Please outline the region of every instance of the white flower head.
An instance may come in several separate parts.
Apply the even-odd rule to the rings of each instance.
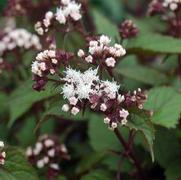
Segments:
[[[127,118],[129,114],[129,112],[127,110],[123,109],[122,110],[121,109],[119,113],[121,118],[126,119],[127,119]]]
[[[50,149],[48,152],[48,156],[53,157],[55,156],[55,149]]]
[[[70,17],[75,21],[77,21],[81,19],[82,17],[80,10],[81,12],[81,4],[76,3],[75,1],[67,0],[62,0],[61,3],[65,6],[57,8],[57,11],[55,15],[55,19],[61,24],[65,24],[67,22],[67,18]]]
[[[36,149],[40,152],[43,148],[43,144],[41,142],[37,142],[35,146],[35,150]]]
[[[52,19],[54,15],[53,12],[49,11],[45,14],[45,18],[51,20]]]
[[[46,165],[49,161],[49,157],[45,156],[43,159],[43,160]]]
[[[102,81],[102,85],[100,86],[104,87],[104,91],[107,93],[108,97],[111,97],[109,98],[114,99],[118,93],[120,87],[121,86],[116,83],[118,82],[112,81],[113,82],[107,81]]]
[[[4,150],[1,154],[3,158],[6,158],[6,152]]]
[[[92,63],[93,59],[94,58],[90,55],[86,57],[85,56],[85,61],[89,63]]]
[[[124,95],[119,94],[117,100],[118,98],[118,102],[120,102],[120,103],[124,101],[125,99]]]
[[[74,106],[71,110],[71,113],[74,115],[78,114],[80,110],[79,108],[75,107]]]
[[[61,146],[61,151],[65,153],[67,153],[67,149],[65,145],[63,143]]]
[[[68,104],[64,104],[62,107],[62,111],[67,112],[68,112],[70,108]]]
[[[163,5],[165,7],[167,7],[172,11],[178,10],[177,9],[179,5],[180,3],[181,5],[181,0],[164,0]]]
[[[101,35],[99,40],[100,44],[107,45],[111,42],[111,40],[108,36],[104,35]]]
[[[115,59],[112,57],[108,58],[105,60],[106,65],[109,67],[115,67],[115,63],[116,63]]]
[[[77,54],[79,58],[80,56],[82,58],[85,54],[85,52],[81,49],[80,48]]]
[[[84,99],[88,99],[90,94],[92,91],[91,86],[92,88],[93,82],[93,81],[97,81],[99,80],[99,76],[98,78],[97,73],[98,69],[92,70],[94,69],[89,69],[83,73],[82,73],[79,71],[74,70],[70,68],[67,68],[65,72],[65,76],[62,80],[66,81],[66,82],[62,88],[62,93],[64,97],[65,98],[69,100],[71,97],[75,97],[75,96],[80,100]]]
[[[68,5],[70,2],[70,0],[61,0],[61,3],[64,5]]]
[[[98,41],[94,40],[93,40],[89,42],[89,46],[91,47],[95,47],[98,46]]]
[[[41,77],[42,75],[41,68],[40,67],[40,63],[36,61],[35,60],[32,64],[32,68],[31,69],[32,73],[37,75]]]
[[[124,56],[126,54],[126,50],[121,46],[123,45],[117,44],[114,45],[115,51],[115,56],[118,57]]]
[[[52,58],[52,63],[55,64],[59,63],[58,62],[58,60],[54,58],[53,60]]]
[[[82,15],[80,14],[81,4],[79,4],[74,1],[70,1],[66,7],[64,9],[64,13],[65,17],[66,17],[70,16],[73,20],[78,21],[80,18],[81,20]]]
[[[73,84],[67,84],[67,83],[62,87],[62,91],[63,97],[68,99],[74,96],[75,94],[75,90]]]
[[[101,103],[100,110],[104,112],[107,110],[107,107],[105,103],[103,103],[102,105]]]
[[[1,159],[0,162],[1,165],[4,165],[5,164],[5,160],[3,159]]]
[[[72,97],[68,99],[70,100],[69,101],[70,105],[74,105],[75,106],[77,104],[78,100],[76,97]]]
[[[52,147],[54,145],[54,141],[50,139],[46,139],[44,143],[46,147]]]
[[[33,153],[33,151],[31,147],[28,147],[26,151],[26,156],[28,156],[28,157],[32,155]]]
[[[109,119],[111,118],[106,117],[105,119],[104,117],[104,122],[105,124],[109,124],[111,120]]]
[[[45,164],[43,159],[38,161],[37,162],[37,166],[39,169],[43,168]]]
[[[66,17],[65,17],[62,9],[61,8],[57,8],[57,11],[55,15],[55,19],[61,24],[65,24],[66,22]]]
[[[179,6],[175,3],[171,3],[170,5],[170,9],[173,11],[175,11],[178,7]]]
[[[124,125],[126,125],[128,121],[126,120],[128,119],[123,119],[122,121],[121,119],[121,124]]]
[[[54,163],[53,163],[51,164],[50,165],[50,166],[52,169],[59,170],[59,165]]]
[[[116,122],[112,122],[111,126],[113,130],[118,127],[118,124]]]
[[[4,146],[4,142],[2,141],[0,141],[0,148],[3,148]]]

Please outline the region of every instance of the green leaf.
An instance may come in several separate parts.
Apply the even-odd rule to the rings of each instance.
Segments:
[[[114,40],[114,39],[119,37],[119,34],[118,29],[115,24],[114,24],[108,19],[103,15],[98,12],[99,11],[93,10],[93,18],[96,26],[97,32],[97,33],[102,34],[108,35],[108,36],[112,37],[112,40]]]
[[[115,0],[97,0],[97,1],[99,4],[98,9],[99,7],[99,11],[104,12],[104,14],[112,18],[118,22],[121,22],[119,21],[123,18],[124,12],[123,2]]]
[[[99,115],[93,114],[92,114],[90,118],[89,125],[89,132],[90,143],[94,150],[96,151],[113,150],[121,150],[121,146],[115,135],[112,131],[108,129],[108,126],[104,124],[103,119],[103,117]]]
[[[36,91],[32,89],[32,81],[28,80],[27,82],[22,83],[22,85],[15,90],[10,96],[7,103],[10,109],[10,118],[9,127],[20,117],[30,109],[34,103],[56,95],[57,94],[58,94],[57,90],[50,85],[51,86],[47,86],[45,91],[40,92],[36,92]]]
[[[116,155],[114,155],[110,153],[110,154],[105,157],[102,162],[102,164],[106,165],[107,167],[108,165],[109,170],[113,171],[117,171],[119,167],[120,162],[121,162],[121,166],[120,171],[123,172],[129,173],[133,168],[133,164],[127,159],[124,158],[124,157]]]
[[[92,168],[103,159],[106,154],[106,153],[102,151],[100,152],[94,152],[90,154],[86,154],[86,158],[85,156],[80,162],[76,170],[77,173],[80,174],[85,173],[85,172],[90,170]]]
[[[45,120],[50,117],[61,117],[63,119],[76,120],[80,120],[80,121],[84,120],[89,119],[90,115],[90,112],[88,110],[83,113],[85,114],[80,113],[82,112],[79,113],[75,116],[71,115],[70,113],[64,112],[62,111],[62,107],[64,103],[65,105],[65,101],[64,100],[60,98],[60,102],[56,103],[53,105],[51,105],[51,107],[45,111],[45,112],[42,116],[40,122],[41,123]]]
[[[163,84],[167,82],[167,76],[162,73],[152,68],[140,65],[128,65],[122,66],[122,63],[120,63],[116,69],[115,71],[116,73],[128,78],[144,83],[150,85],[158,85]]]
[[[181,178],[181,173],[180,169],[181,165],[181,159],[177,159],[179,160],[176,160],[172,162],[171,161],[166,169],[165,174],[167,180],[180,180]]]
[[[7,95],[5,93],[1,92],[0,93],[0,114],[3,113],[3,112],[5,108],[4,102],[7,100]]]
[[[131,114],[131,117],[128,122],[128,127],[131,129],[135,129],[136,131],[140,131],[144,137],[148,145],[150,152],[151,156],[153,162],[154,160],[154,155],[153,146],[153,142],[155,138],[155,135],[153,127],[148,117],[144,115]]]
[[[24,156],[22,151],[17,148],[12,147],[8,147],[6,150],[7,156],[5,161],[5,165],[0,168],[0,179],[5,180],[26,180],[24,179],[33,180],[38,180],[37,174],[36,174],[34,170],[27,161]]]
[[[129,51],[144,51],[144,53],[148,52],[155,53],[161,53],[174,54],[181,53],[181,41],[178,39],[168,36],[159,35],[159,34],[148,33],[146,34],[141,34],[136,37],[137,38],[131,39],[129,40],[127,45],[126,48]]]
[[[157,32],[165,31],[166,27],[165,29],[165,23],[161,23],[160,19],[161,18],[157,16],[147,17],[142,17],[136,18],[131,16],[129,19],[131,19],[137,26],[139,30],[139,35],[140,33],[142,34],[146,34],[150,33]],[[156,27],[155,25],[156,23]]]
[[[55,179],[58,180],[67,180],[67,178],[66,177],[61,175],[62,176],[59,176]]]
[[[51,121],[47,121],[42,124],[40,130],[41,134],[53,134],[56,126],[56,123],[55,125],[56,121],[52,118],[52,119],[49,120]]]
[[[113,179],[113,178],[110,172],[109,171],[101,170],[95,170],[89,173],[89,174],[82,177],[81,180],[108,180]]]
[[[41,117],[40,122],[39,120],[37,127],[36,125],[36,130],[41,126],[44,121],[45,123],[45,121],[55,117],[67,120],[80,121],[84,121],[89,119],[90,117],[90,112],[91,111],[87,110],[83,113],[81,112],[79,113],[75,116],[71,115],[70,113],[64,112],[62,110],[62,105],[66,103],[65,100],[64,100],[60,98],[60,101],[57,103],[55,103],[48,108],[47,109],[43,114]],[[48,127],[46,128],[50,129],[50,127]],[[45,127],[45,125],[42,126]],[[47,123],[49,123],[48,121]]]
[[[0,13],[2,13],[2,11],[7,3],[7,0],[1,0],[0,3]]]
[[[31,116],[27,118],[25,122],[22,123],[21,128],[18,132],[17,130],[16,137],[17,137],[19,142],[22,145],[20,146],[26,147],[34,143],[36,139],[35,134],[33,132],[36,126],[36,122],[34,118]]]
[[[173,162],[178,159],[180,159],[181,155],[180,151],[181,147],[181,146],[177,138],[176,138],[174,130],[169,130],[165,128],[157,128],[156,131],[155,140],[154,145],[155,159],[161,166],[165,168],[169,167],[171,162]]]
[[[148,99],[146,103],[145,104],[145,108],[151,110],[153,110],[153,115],[151,119],[153,123],[161,125],[168,128],[175,128],[179,121],[180,116],[181,112],[181,94],[177,93],[173,88],[169,87],[160,87],[152,89],[151,89],[148,94]]]
[[[173,83],[172,87],[173,86],[179,90],[181,89],[181,78],[179,76],[174,79],[173,80],[172,85]]]

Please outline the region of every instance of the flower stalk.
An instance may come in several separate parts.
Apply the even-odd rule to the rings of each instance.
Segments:
[[[131,161],[132,161],[136,168],[139,176],[139,179],[142,180],[144,179],[144,175],[142,169],[141,164],[138,159],[137,159],[132,151],[131,147],[133,146],[129,146],[133,143],[128,143],[134,141],[132,140],[127,143],[122,136],[118,128],[115,128],[114,131],[115,134],[118,139],[123,146],[124,150],[125,150],[125,154],[130,160]],[[131,131],[130,134],[133,134],[133,131]],[[134,137],[133,138],[135,137],[131,135],[130,137]]]

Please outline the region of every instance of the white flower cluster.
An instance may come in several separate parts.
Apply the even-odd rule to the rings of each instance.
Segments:
[[[82,17],[80,10],[81,10],[81,4],[76,3],[75,1],[69,0],[61,0],[61,2],[63,6],[57,9],[56,15],[54,16],[56,16],[56,20],[61,24],[65,24],[67,20],[68,16],[69,17],[74,21],[77,21],[81,19]]]
[[[114,44],[114,46],[110,46],[111,40],[108,36],[104,35],[101,35],[98,40],[91,40],[89,43],[89,52],[87,56],[84,50],[80,49],[77,54],[78,54],[79,57],[83,58],[86,62],[91,63],[95,63],[95,62],[97,59],[102,62],[103,61],[105,62],[103,62],[107,67],[111,67],[111,68],[115,67],[116,61],[117,59],[126,54],[126,50],[121,46],[123,45],[118,44]]]
[[[75,115],[81,110],[76,106],[79,100],[80,103],[82,100],[86,100],[90,101],[90,96],[94,94],[95,95],[101,96],[102,94],[106,94],[108,98],[112,99],[116,98],[120,86],[115,82],[105,81],[101,81],[98,76],[97,73],[98,69],[92,70],[94,69],[89,69],[83,73],[80,72],[70,68],[67,68],[66,72],[65,70],[65,78],[61,78],[66,82],[62,88],[62,93],[65,99],[68,99],[70,106],[67,104],[63,105],[62,110],[65,111],[69,111],[71,105],[71,112],[74,116]]]
[[[43,135],[37,143],[36,143],[34,148],[30,147],[28,147],[26,151],[26,155],[30,160],[31,161],[31,157],[35,158],[36,160],[36,164],[37,168],[41,169],[47,165],[52,168],[56,170],[59,170],[59,166],[58,163],[52,162],[54,161],[53,158],[56,158],[57,154],[57,146],[55,142],[56,141],[54,141],[46,135]],[[67,148],[62,143],[59,148],[61,152],[65,153],[67,153]],[[61,154],[59,154],[60,152],[58,152],[59,156]]]
[[[63,105],[62,108],[63,111],[66,112],[70,111],[73,116],[80,112],[80,111],[85,105],[84,103],[88,104],[93,110],[102,112],[106,116],[104,119],[104,123],[108,124],[110,129],[113,130],[118,127],[118,123],[121,123],[121,125],[127,125],[127,119],[129,112],[122,107],[125,100],[125,96],[120,94],[119,95],[119,90],[120,86],[114,81],[110,82],[111,81],[104,81],[99,79],[98,73],[98,69],[89,69],[82,73],[82,72],[69,68],[67,68],[65,72],[65,77],[61,79],[65,82],[62,88],[62,93],[64,98],[68,100],[68,103]]]
[[[53,20],[54,16],[53,12],[49,11],[45,14],[45,18],[43,20],[43,22],[42,22],[38,21],[35,25],[35,28],[36,32],[40,35],[44,35],[43,34],[48,31],[49,26],[51,25],[51,21]],[[43,29],[42,24],[43,23],[44,27]]]
[[[79,100],[86,99],[88,99],[90,93],[93,93],[92,84],[93,86],[93,81],[98,81],[99,79],[97,75],[97,69],[94,70],[90,69],[86,71],[83,73],[80,72],[70,68],[67,68],[65,72],[65,78],[62,79],[66,82],[62,88],[63,92],[62,91],[64,98],[69,99],[76,96]]]
[[[0,141],[0,151],[1,149],[0,154],[0,165],[4,165],[5,164],[6,152],[1,150],[4,148],[4,142],[2,141]],[[1,151],[2,151],[2,152],[1,153]]]
[[[25,29],[21,29],[21,28],[19,29],[15,29],[11,31],[6,34],[5,35],[0,41],[0,56],[2,56],[3,55],[5,51],[10,51],[16,48],[22,48],[26,49],[35,48],[38,50],[42,49],[41,48],[40,40],[39,40],[38,36],[35,35],[29,32]]]
[[[38,76],[42,77],[44,72],[49,69],[49,72],[50,71],[51,74],[54,74],[55,72],[54,67],[50,68],[50,70],[47,66],[46,63],[48,63],[50,61],[51,63],[56,65],[58,62],[58,60],[56,58],[56,51],[54,50],[46,50],[44,51],[39,53],[36,57],[36,62],[35,60],[32,64],[32,70],[31,68],[32,73]]]
[[[76,3],[75,1],[69,0],[61,0],[61,5],[57,10],[55,14],[53,12],[49,11],[45,14],[45,19],[44,17],[43,22],[37,22],[35,25],[35,29],[39,35],[43,35],[44,33],[48,31],[49,26],[51,25],[53,20],[55,20],[59,22],[61,24],[66,24],[66,23],[70,17],[72,19],[70,20],[76,21],[80,20],[82,17],[80,10],[81,12],[81,4]],[[43,27],[44,25],[44,29]]]
[[[169,9],[172,11],[178,10],[177,9],[180,4],[181,6],[181,0],[164,0],[163,5],[165,7],[171,8]]]

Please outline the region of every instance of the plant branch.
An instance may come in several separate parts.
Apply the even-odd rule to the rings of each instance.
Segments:
[[[130,144],[126,142],[122,136],[119,130],[118,129],[117,127],[114,131],[115,134],[123,146],[126,152],[127,153],[125,153],[128,158],[132,161],[136,168],[138,172],[139,178],[139,179],[143,180],[144,178],[144,177],[141,165],[139,161],[137,159],[134,154],[131,150],[129,145]]]

